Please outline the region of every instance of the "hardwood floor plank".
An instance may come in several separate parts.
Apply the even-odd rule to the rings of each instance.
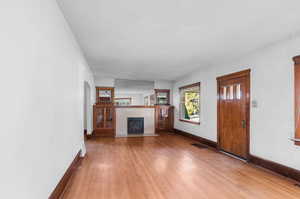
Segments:
[[[164,134],[157,137],[131,138],[99,138],[87,141],[88,156],[84,159],[78,172],[73,176],[64,193],[62,199],[180,199],[253,199],[300,199],[300,187],[294,186],[295,181],[289,179],[230,157],[210,149],[200,149],[191,145],[195,141],[178,135],[170,134]]]

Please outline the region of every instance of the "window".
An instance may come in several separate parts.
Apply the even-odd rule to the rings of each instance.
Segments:
[[[196,124],[200,124],[200,82],[194,84],[182,87],[179,89],[180,93],[180,121],[192,123]]]
[[[151,94],[153,95],[150,95],[150,106],[153,106],[155,103],[155,94]]]
[[[115,98],[115,105],[118,106],[130,106],[132,103],[132,99],[130,98]]]
[[[150,96],[145,96],[144,99],[144,104],[145,106],[149,106],[149,100]]]
[[[226,86],[222,86],[221,89],[221,98],[224,100],[228,100],[241,99],[242,95],[241,90],[241,84],[231,84],[233,85]]]

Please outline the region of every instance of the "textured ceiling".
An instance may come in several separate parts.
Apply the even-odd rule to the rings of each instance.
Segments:
[[[131,79],[152,80],[156,79],[175,80],[184,75],[202,67],[206,67],[237,58],[264,46],[288,37],[300,30],[300,14],[299,10],[300,0],[193,0],[101,0],[58,0],[60,5],[88,60],[94,71],[96,76],[104,75],[124,79]]]

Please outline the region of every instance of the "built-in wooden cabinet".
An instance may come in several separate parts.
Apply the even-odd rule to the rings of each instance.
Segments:
[[[168,132],[173,131],[174,115],[174,107],[172,106],[170,106],[170,90],[168,89],[155,89],[155,126],[156,132],[161,132],[163,131]]]
[[[101,87],[97,87],[96,90],[97,101],[93,108],[93,136],[105,136],[114,137],[116,134],[116,107],[127,107],[125,106],[115,106],[119,104],[115,104],[114,88]],[[155,105],[155,132],[162,132],[164,131],[169,132],[173,130],[174,112],[174,107],[169,105],[170,101],[170,90],[155,90],[155,95],[153,95],[153,99],[150,98],[150,100],[156,101],[157,105]]]
[[[155,89],[155,104],[158,105],[170,105],[170,90],[168,89]]]
[[[95,103],[100,104],[104,105],[105,104],[110,105],[114,104],[114,88],[112,87],[96,87],[96,96],[97,102]]]
[[[93,135],[98,136],[114,136],[115,134],[115,107],[111,105],[110,106],[106,105],[96,105],[98,104],[94,105],[94,111],[93,109],[94,114],[93,116],[94,120],[93,125],[94,123],[94,130]]]
[[[116,119],[114,101],[114,88],[104,87],[96,87],[96,90],[97,102],[93,107],[93,136],[108,136],[112,137],[115,136],[115,127]]]
[[[174,108],[173,106],[165,105],[156,105],[155,108],[155,126],[156,132],[169,131],[167,132],[173,131],[174,117]]]

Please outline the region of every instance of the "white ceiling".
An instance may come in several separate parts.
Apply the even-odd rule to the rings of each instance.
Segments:
[[[159,79],[174,80],[197,69],[237,58],[259,48],[287,37],[291,34],[297,33],[300,29],[300,0],[294,0],[75,0],[58,0],[64,13],[72,28],[86,56],[96,75],[104,75],[116,78],[150,80]]]

